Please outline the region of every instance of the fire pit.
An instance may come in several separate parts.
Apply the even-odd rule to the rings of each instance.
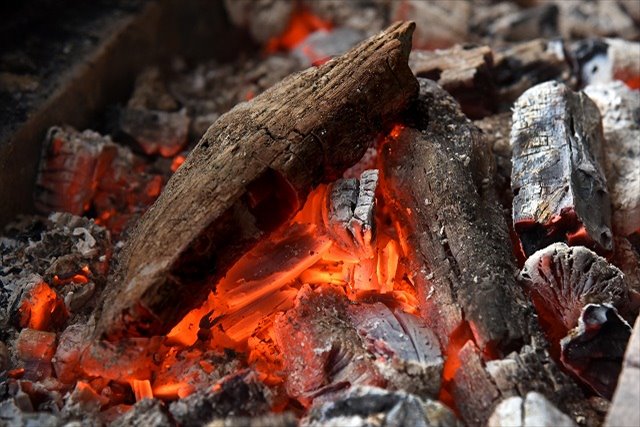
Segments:
[[[8,425],[302,426],[474,426],[639,425],[640,360],[640,91],[640,2],[588,2],[256,1],[202,1],[107,4],[87,15],[106,27],[87,54],[100,64],[122,45],[115,34],[147,53],[116,58],[128,67],[115,80],[98,69],[60,87],[23,65],[33,52],[22,44],[3,57],[2,92],[31,114],[7,123],[1,153],[19,153],[19,159],[0,173],[3,198],[17,200],[2,218],[6,224],[0,243],[0,420]],[[210,42],[225,31],[235,39],[205,59],[200,48],[185,45]],[[124,87],[128,79],[132,88],[108,97],[89,81]],[[17,7],[11,12],[29,22],[33,10]],[[84,106],[79,119],[67,103],[75,100]],[[195,28],[215,15],[217,28]],[[149,35],[165,23],[169,35]],[[100,92],[100,103],[81,101]]]

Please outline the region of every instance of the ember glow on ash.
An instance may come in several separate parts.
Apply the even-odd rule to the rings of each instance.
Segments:
[[[330,30],[332,25],[313,14],[305,8],[299,8],[294,11],[286,28],[280,36],[272,38],[267,44],[265,48],[267,53],[273,53],[279,51],[290,51],[306,38],[310,34],[319,30]]]

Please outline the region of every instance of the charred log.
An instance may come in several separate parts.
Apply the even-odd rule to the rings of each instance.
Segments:
[[[370,138],[407,105],[416,92],[416,81],[407,65],[413,23],[400,23],[326,64],[291,76],[248,103],[241,104],[215,122],[170,181],[155,204],[140,221],[127,244],[122,256],[112,293],[102,314],[98,330],[99,336],[113,338],[124,335],[149,335],[166,332],[183,315],[206,298],[209,283],[216,282],[237,259],[263,236],[292,217],[312,187],[320,181],[335,177],[361,157]]]
[[[407,256],[415,274],[411,279],[418,291],[422,315],[434,326],[442,345],[446,347],[450,334],[465,320],[469,322],[479,346],[483,349],[494,348],[499,354],[518,348],[528,336],[525,317],[527,309],[522,292],[513,278],[514,267],[506,224],[493,189],[493,165],[491,154],[478,129],[466,119],[453,98],[431,81],[421,80],[420,96],[414,114],[418,129],[404,128],[384,145],[382,152],[382,190],[399,223],[401,233],[408,241]]]
[[[553,242],[566,241],[570,244],[588,246],[601,253],[610,253],[613,249],[613,237],[610,228],[610,203],[603,171],[601,167],[603,143],[600,115],[596,106],[585,94],[572,92],[565,84],[549,82],[538,85],[524,93],[515,104],[511,137],[513,153],[512,161],[513,219],[515,230],[519,234],[522,248],[527,256]]]

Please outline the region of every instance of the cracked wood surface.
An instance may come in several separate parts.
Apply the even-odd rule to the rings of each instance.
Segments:
[[[166,333],[184,314],[204,300],[211,287],[244,252],[270,231],[287,221],[303,203],[309,191],[320,182],[334,179],[361,157],[372,138],[402,111],[417,92],[417,83],[407,64],[414,23],[400,22],[322,66],[291,75],[250,102],[240,104],[215,122],[171,179],[157,201],[142,218],[126,244],[112,280],[112,291],[107,295],[97,332],[99,337],[114,339],[129,335],[150,335]]]
[[[453,98],[432,81],[420,79],[420,96],[412,115],[418,128],[404,128],[396,139],[389,139],[382,150],[381,181],[383,192],[403,230],[410,245],[408,256],[415,274],[412,279],[417,289],[422,313],[438,335],[442,345],[447,345],[450,334],[466,320],[470,325],[479,346],[503,354],[519,347],[529,337],[525,313],[530,309],[514,277],[515,267],[506,224],[493,187],[493,159],[480,131],[466,118]]]

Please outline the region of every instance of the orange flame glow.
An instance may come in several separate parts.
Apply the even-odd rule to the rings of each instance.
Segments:
[[[299,8],[293,12],[287,27],[281,35],[270,39],[265,48],[266,52],[271,53],[279,51],[288,51],[294,48],[310,34],[319,30],[328,30],[332,27],[330,23],[325,21],[303,8]]]
[[[66,310],[62,301],[51,287],[46,282],[39,282],[29,292],[28,297],[24,299],[19,311],[21,313],[20,322],[20,326],[43,331],[50,330],[55,324],[59,323],[66,318]]]
[[[151,386],[149,380],[137,380],[133,379],[135,380],[131,380],[130,384],[134,392],[135,396],[137,402],[146,399],[153,399],[153,394]]]

